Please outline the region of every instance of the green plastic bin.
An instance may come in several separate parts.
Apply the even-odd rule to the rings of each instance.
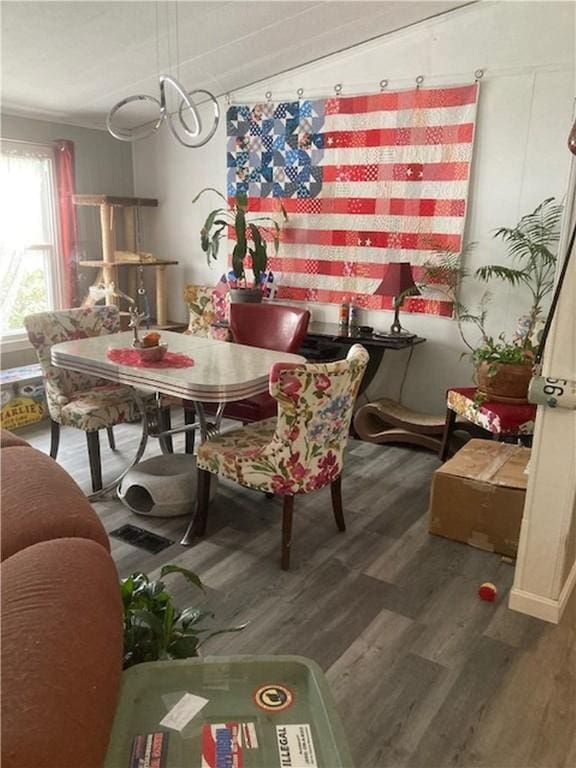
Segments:
[[[237,657],[214,657],[140,664],[125,671],[105,765],[111,768],[352,768],[352,760],[344,733],[323,673],[315,662],[298,656],[241,656]],[[180,730],[159,725],[162,721],[187,693],[209,700],[186,724],[178,723]]]

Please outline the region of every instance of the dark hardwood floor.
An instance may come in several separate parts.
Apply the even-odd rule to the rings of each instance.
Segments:
[[[181,606],[206,601],[215,612],[217,626],[250,622],[242,633],[219,636],[204,647],[204,655],[281,653],[300,654],[315,659],[327,674],[358,768],[575,768],[576,762],[576,594],[559,627],[507,610],[507,599],[514,567],[496,555],[427,534],[427,507],[431,475],[440,462],[430,453],[402,447],[382,447],[351,440],[342,488],[348,532],[339,534],[332,518],[329,489],[296,499],[291,571],[279,569],[281,502],[222,482],[210,509],[207,537],[188,549],[176,543],[155,556],[112,539],[112,552],[122,576],[140,568],[154,574],[163,563],[176,562],[196,571],[208,587],[205,599],[174,577],[169,577]],[[177,541],[186,526],[186,518],[164,520],[134,516],[113,497],[94,505],[108,531],[128,521]],[[90,482],[84,434],[63,429],[59,461],[87,491]],[[118,453],[113,454],[102,440],[105,482],[127,460],[139,433],[138,425],[116,428]],[[20,435],[48,453],[49,431],[46,423],[21,430]],[[483,581],[493,581],[500,591],[496,603],[480,602],[476,590]],[[151,441],[147,456],[158,452],[156,441]],[[183,437],[177,437],[176,449],[183,450]]]

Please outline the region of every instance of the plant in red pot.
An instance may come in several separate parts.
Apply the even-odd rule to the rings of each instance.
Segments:
[[[262,288],[268,265],[267,243],[272,241],[276,256],[279,248],[281,224],[271,216],[250,216],[248,196],[239,192],[231,205],[219,191],[213,188],[205,188],[194,198],[193,204],[207,192],[215,193],[223,200],[226,206],[215,209],[209,213],[201,230],[201,247],[206,254],[208,263],[218,258],[220,240],[227,237],[231,228],[235,242],[232,254],[232,271],[230,283],[231,301],[242,302],[260,302],[262,298]],[[249,253],[253,278],[250,282],[246,276],[245,261]],[[282,222],[287,220],[286,210],[278,200],[278,210]]]

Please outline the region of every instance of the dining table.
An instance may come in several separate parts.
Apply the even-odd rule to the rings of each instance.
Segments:
[[[270,367],[277,362],[298,363],[305,362],[305,358],[299,355],[258,348],[199,336],[163,331],[161,339],[180,367],[171,367],[169,355],[161,362],[130,364],[116,360],[131,349],[134,337],[131,331],[66,341],[51,346],[51,360],[54,365],[130,387],[142,414],[142,433],[139,446],[131,463],[115,480],[90,498],[102,495],[116,488],[122,479],[142,457],[149,437],[161,438],[195,429],[199,430],[202,442],[219,433],[222,416],[225,404],[267,392]],[[157,398],[163,395],[193,402],[197,416],[196,423],[164,431],[149,432],[145,399],[153,393]],[[195,521],[195,509],[181,543],[186,545],[192,543]],[[205,403],[217,404],[216,412],[209,420],[204,407]]]

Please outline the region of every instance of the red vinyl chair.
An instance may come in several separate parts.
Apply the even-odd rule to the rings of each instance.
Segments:
[[[307,331],[310,318],[310,311],[286,305],[276,304],[254,304],[232,303],[230,307],[230,325],[233,339],[236,343],[288,353],[298,353]]]
[[[255,304],[231,303],[230,308],[230,328],[233,342],[245,345],[289,353],[298,352],[306,334],[310,320],[310,311],[282,304]],[[267,392],[256,396],[226,404],[223,414],[225,418],[241,421],[244,425],[277,416],[277,401]],[[194,403],[184,400],[185,421],[190,424],[195,421]],[[194,453],[194,431],[186,433],[186,453]],[[205,404],[205,412],[213,415],[216,411],[215,404]]]
[[[310,311],[282,304],[255,304],[231,303],[230,308],[230,325],[233,341],[240,344],[283,352],[292,353],[298,352],[306,334],[310,320]],[[277,416],[277,401],[267,392],[256,396],[227,404],[224,411],[224,417],[247,423],[255,422]],[[207,411],[211,410],[208,406]]]
[[[240,344],[283,352],[298,353],[306,334],[310,320],[310,311],[295,307],[279,304],[269,304],[231,303],[230,308],[230,325],[233,341]],[[277,401],[267,392],[247,399],[240,400],[226,405],[224,412],[224,417],[241,421],[243,423],[251,423],[277,416]]]

